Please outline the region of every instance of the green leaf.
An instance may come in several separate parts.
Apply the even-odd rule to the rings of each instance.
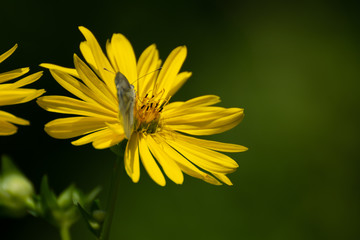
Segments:
[[[47,210],[45,209],[52,209],[52,210],[56,209],[56,210],[60,209],[59,205],[58,205],[55,193],[50,189],[48,183],[48,179],[46,175],[45,175],[42,180],[41,184],[40,193],[42,205],[43,206],[45,211]]]
[[[85,200],[87,204],[93,202],[94,200],[99,194],[102,189],[99,185],[98,187],[94,188],[91,192],[88,193]]]
[[[58,196],[57,201],[58,205],[62,208],[66,207],[67,206],[71,206],[73,203],[73,196],[76,189],[74,184],[72,184],[67,188]]]
[[[80,204],[79,202],[77,205],[77,206],[87,225],[87,226],[92,233],[98,238],[100,237],[102,227],[102,223],[100,223],[94,219],[92,215],[87,212]]]

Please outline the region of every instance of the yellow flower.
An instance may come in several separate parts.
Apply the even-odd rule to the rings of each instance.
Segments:
[[[30,101],[42,95],[46,91],[42,90],[20,88],[22,87],[36,81],[42,76],[42,72],[38,72],[21,79],[13,83],[3,83],[12,80],[25,74],[29,71],[28,67],[24,68],[21,68],[3,73],[0,74],[0,106],[18,104]],[[0,110],[0,136],[11,135],[17,133],[17,127],[13,124],[25,125],[29,125],[29,121],[15,116],[7,112]],[[17,44],[6,52],[0,56],[0,63],[10,56],[17,48]]]
[[[134,123],[132,127],[132,133],[128,140],[124,156],[125,168],[128,174],[134,182],[138,182],[140,176],[139,159],[152,179],[161,186],[165,186],[165,178],[158,165],[162,167],[163,172],[173,181],[178,184],[183,183],[183,172],[187,174],[213,184],[232,184],[226,175],[236,170],[238,166],[234,160],[227,156],[218,152],[240,152],[248,149],[239,145],[211,141],[195,138],[188,135],[209,135],[223,132],[230,129],[239,124],[243,117],[243,109],[212,106],[220,101],[219,97],[211,95],[202,96],[183,102],[168,103],[171,97],[184,83],[191,76],[190,72],[178,73],[186,57],[187,51],[185,46],[178,47],[172,51],[162,66],[161,70],[157,71],[161,65],[158,52],[154,44],[145,49],[137,62],[132,46],[129,41],[121,34],[114,34],[106,46],[107,58],[94,36],[87,28],[79,27],[86,40],[80,44],[80,49],[88,65],[83,62],[78,56],[74,55],[75,69],[66,68],[51,64],[42,64],[41,66],[48,68],[57,82],[80,99],[61,96],[48,96],[40,97],[37,101],[40,106],[48,111],[68,114],[81,115],[74,117],[70,117],[53,120],[45,125],[45,131],[54,138],[64,139],[83,136],[79,139],[72,142],[73,146],[91,143],[98,149],[108,148],[122,141],[126,136],[124,132],[122,116],[119,110],[119,102],[115,80],[115,74],[120,71],[134,87],[136,94],[134,108]]]

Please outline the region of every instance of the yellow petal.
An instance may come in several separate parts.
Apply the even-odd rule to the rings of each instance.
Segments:
[[[63,87],[68,91],[83,100],[90,103],[95,103],[99,105],[97,106],[102,106],[111,110],[115,112],[118,111],[118,106],[114,105],[116,104],[109,105],[108,102],[100,98],[86,86],[82,83],[69,75],[63,72],[56,70],[50,70],[51,73],[55,80]]]
[[[1,55],[0,56],[0,63],[2,62],[10,56],[15,51],[18,46],[16,43],[11,49]]]
[[[0,106],[17,104],[27,102],[33,100],[33,99],[38,97],[44,93],[46,91],[42,90],[28,89],[23,89],[19,89],[9,90],[5,90],[1,91],[0,102]]]
[[[97,106],[95,104],[86,102],[72,98],[63,96],[45,96],[37,99],[38,105],[48,111],[60,113],[80,115],[88,116],[93,117],[97,117],[101,119],[105,122],[112,122],[117,121],[117,113],[108,110],[108,109]]]
[[[171,180],[177,184],[182,184],[184,179],[183,175],[180,168],[174,161],[164,150],[162,146],[161,142],[156,142],[150,134],[146,138],[147,143],[151,152],[155,157],[161,166],[165,173]]]
[[[22,79],[10,84],[7,84],[7,87],[1,89],[14,89],[19,88],[32,83],[38,80],[43,74],[43,72],[41,71],[36,73],[35,73],[28,76]]]
[[[93,142],[98,142],[94,145],[96,145],[96,147],[101,147],[99,143],[100,143],[100,140],[110,136],[114,138],[113,141],[114,145],[123,140],[124,138],[124,136],[117,135],[109,129],[103,129],[96,132],[91,133],[81,138],[71,142],[73,145],[78,146],[86,144]],[[119,141],[116,143],[114,142]]]
[[[182,125],[187,124],[196,126],[199,125],[203,126],[205,123],[209,124],[216,120],[221,119],[234,117],[238,117],[243,114],[243,109],[237,108],[227,108],[211,106],[209,107],[193,107],[186,109],[179,109],[178,111],[174,111],[170,114],[163,114],[167,124],[177,125],[178,124]]]
[[[203,96],[197,97],[189,100],[185,102],[174,102],[167,104],[164,108],[163,115],[167,118],[171,118],[173,113],[176,115],[180,114],[181,111],[186,111],[190,108],[195,107],[203,107],[213,105],[220,102],[220,98],[218,96],[214,95],[205,95]]]
[[[100,75],[98,70],[96,66],[96,62],[89,46],[88,42],[85,41],[80,43],[80,50],[82,54],[86,61],[97,74]],[[112,71],[112,69],[107,69],[110,71]]]
[[[27,120],[17,117],[16,116],[6,112],[2,111],[0,111],[0,121],[5,121],[21,125],[27,125],[31,124]]]
[[[141,159],[141,161],[149,175],[155,182],[161,186],[165,186],[166,182],[164,177],[158,166],[155,161],[148,148],[147,143],[143,136],[139,136],[139,148]]]
[[[103,131],[108,131],[108,129],[103,129],[92,133],[90,133],[70,143],[76,146],[84,145],[92,142],[96,139],[101,136],[103,136]]]
[[[111,130],[109,129],[105,129],[107,130],[101,131],[103,133],[95,139],[94,140],[92,144],[95,149],[104,149],[109,148],[117,144],[123,140],[124,139],[124,135],[119,135],[115,133]]]
[[[45,125],[45,131],[51,136],[58,139],[64,139],[71,138],[86,134],[100,130],[106,128],[106,124],[104,123],[102,119],[90,117],[70,117],[68,118],[62,118],[56,119],[50,122]]]
[[[176,76],[176,79],[173,85],[169,91],[168,96],[173,96],[183,85],[191,76],[193,74],[190,72],[182,72]]]
[[[118,135],[125,135],[124,128],[122,124],[118,123],[109,123],[107,122],[106,124],[108,127],[110,129],[115,133]]]
[[[55,70],[63,72],[67,74],[69,74],[73,76],[78,77],[78,73],[77,73],[76,69],[72,68],[68,68],[60,66],[53,64],[47,63],[43,63],[38,66],[40,66],[46,68],[50,70]]]
[[[17,127],[14,125],[8,122],[1,120],[0,121],[0,136],[6,136],[14,134],[17,132]]]
[[[193,177],[201,179],[209,183],[216,185],[221,185],[221,183],[213,177],[210,175],[200,170],[189,161],[186,159],[171,147],[167,144],[165,139],[159,135],[157,135],[158,141],[161,141],[162,143],[161,147],[163,148],[163,151],[177,163],[183,172]]]
[[[137,65],[138,79],[135,85],[138,96],[142,98],[143,97],[147,94],[149,94],[148,90],[153,88],[157,77],[160,71],[156,71],[158,68],[159,54],[155,44],[153,44],[144,50],[139,59]]]
[[[81,80],[85,83],[88,88],[99,98],[102,99],[107,102],[107,105],[111,105],[118,100],[114,92],[111,92],[108,88],[94,73],[84,62],[75,55],[74,56],[74,63]]]
[[[108,39],[106,43],[106,50],[107,56],[109,60],[112,67],[111,69],[106,69],[110,72],[115,76],[117,72],[121,72],[120,71],[116,62],[115,57],[115,50],[114,52],[113,47],[109,39]],[[92,63],[96,60],[90,60],[90,63],[88,64],[94,64]],[[89,45],[87,44],[86,44],[87,46]]]
[[[205,170],[211,172],[226,173],[230,173],[235,171],[238,166],[236,162],[229,157],[223,154],[207,149],[203,148],[199,146],[176,139],[174,140],[169,138],[167,140],[170,146],[171,146],[196,165]]]
[[[164,64],[159,74],[157,81],[157,89],[162,92],[163,88],[165,92],[164,97],[167,98],[169,92],[176,81],[177,74],[178,74],[182,65],[185,60],[187,53],[187,49],[184,45],[179,47],[175,48],[170,54],[164,63]]]
[[[174,131],[180,131],[188,134],[195,135],[207,135],[220,133],[228,130],[234,127],[239,124],[242,120],[244,116],[243,109],[237,108],[230,108],[228,109],[216,107],[207,107],[203,108],[195,108],[191,109],[186,113],[182,112],[182,115],[176,112],[172,112],[173,117],[171,118],[165,114],[164,118],[166,123],[166,127]],[[219,109],[219,111],[213,111],[213,109]],[[209,112],[206,112],[208,108]]]
[[[124,161],[125,169],[127,173],[134,183],[136,183],[139,181],[140,175],[139,155],[138,140],[138,134],[135,132],[133,132],[127,144],[125,152]]]
[[[93,34],[87,29],[84,27],[80,26],[79,29],[82,33],[87,41],[87,43],[91,51],[96,63],[96,68],[98,71],[101,79],[103,79],[106,84],[109,88],[111,92],[116,92],[116,89],[114,79],[114,74],[108,71],[112,69],[113,69],[111,65],[106,57],[103,52],[101,48]]]
[[[215,173],[213,172],[212,174],[220,180],[226,184],[230,186],[231,186],[233,185],[231,181],[225,174]]]
[[[219,123],[215,121],[213,123],[208,123],[202,127],[200,123],[196,125],[172,125],[166,126],[173,131],[178,131],[192,135],[211,135],[221,133],[231,129],[236,126],[242,121],[243,117],[243,115],[239,116],[241,117],[236,118],[232,117],[231,119],[227,118],[223,120],[228,120],[223,125],[219,125]]]
[[[126,37],[121,34],[113,34],[113,35],[110,42],[113,56],[114,56],[117,68],[128,80],[130,84],[134,84],[137,79],[136,59],[135,56],[133,49],[130,43],[126,38]]]
[[[27,67],[25,68],[21,68],[14,70],[6,72],[0,74],[0,83],[2,83],[12,79],[14,79],[21,76],[25,74],[29,71],[29,68]]]
[[[225,143],[214,141],[207,140],[195,138],[181,134],[176,134],[176,138],[181,140],[184,141],[190,142],[193,144],[217,151],[226,152],[242,152],[247,150],[249,149],[245,147],[240,145],[235,144]]]

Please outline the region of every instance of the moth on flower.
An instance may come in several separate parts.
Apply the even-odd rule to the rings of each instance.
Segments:
[[[134,108],[136,93],[135,95],[134,87],[121,72],[117,72],[115,78],[115,82],[117,90],[117,94],[119,103],[119,107],[121,115],[123,119],[123,126],[126,137],[129,139],[133,128],[134,120]]]
[[[171,98],[191,76],[191,72],[179,72],[187,54],[187,48],[183,46],[177,47],[172,51],[163,64],[155,44],[146,48],[137,60],[130,42],[121,34],[113,34],[112,39],[106,43],[106,56],[93,34],[87,29],[83,27],[79,27],[86,40],[80,44],[80,50],[87,63],[74,54],[74,61],[75,69],[62,67],[52,64],[40,64],[44,67],[48,68],[56,81],[77,98],[58,96],[45,96],[38,99],[38,104],[43,108],[52,112],[75,115],[70,117],[55,119],[45,125],[45,131],[54,138],[63,139],[81,137],[71,142],[77,146],[91,143],[97,149],[109,148],[128,138],[124,156],[125,169],[133,182],[138,182],[140,177],[140,160],[152,179],[158,184],[162,186],[166,185],[164,174],[177,184],[182,184],[184,180],[183,173],[216,185],[224,184],[233,185],[226,175],[235,171],[238,165],[234,160],[221,152],[245,152],[247,148],[236,144],[224,143],[196,138],[190,135],[200,136],[216,134],[229,130],[239,124],[243,118],[243,108],[225,108],[214,105],[220,102],[220,97],[213,95],[206,95],[191,99],[187,101],[169,102]]]

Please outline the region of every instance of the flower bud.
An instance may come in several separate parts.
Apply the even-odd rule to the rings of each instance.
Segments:
[[[32,208],[34,205],[33,197],[34,193],[34,188],[32,184],[12,163],[10,159],[6,157],[2,157],[2,172],[0,176],[0,206],[6,214],[15,217],[20,217],[26,214],[26,211]]]

